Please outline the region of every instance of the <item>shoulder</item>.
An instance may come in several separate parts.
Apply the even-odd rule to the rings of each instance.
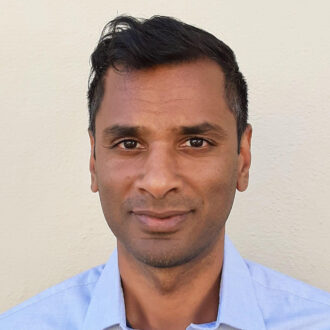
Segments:
[[[265,319],[266,327],[270,329],[307,329],[306,324],[313,325],[313,329],[330,329],[330,294],[305,283],[285,275],[266,267],[250,261],[245,260],[249,270],[259,306]]]
[[[80,324],[83,320],[90,300],[92,291],[105,265],[100,265],[77,275],[46,290],[31,298],[1,315],[0,316],[0,329],[18,329],[22,330],[39,329],[78,329]]]

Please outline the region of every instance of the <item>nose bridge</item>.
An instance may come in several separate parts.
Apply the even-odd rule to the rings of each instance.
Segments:
[[[175,156],[175,152],[171,151],[169,147],[166,143],[155,143],[148,151],[145,157],[143,169],[141,169],[141,174],[138,181],[138,188],[151,194],[154,198],[159,199],[163,198],[169,191],[177,190],[180,186],[180,182],[177,170],[177,161]]]

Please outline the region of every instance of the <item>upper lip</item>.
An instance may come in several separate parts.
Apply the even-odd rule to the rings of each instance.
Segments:
[[[144,215],[157,218],[161,218],[160,219],[169,217],[174,216],[186,214],[190,212],[190,211],[183,210],[185,211],[177,210],[173,210],[162,212],[157,212],[149,210],[134,210],[131,212],[137,215]]]

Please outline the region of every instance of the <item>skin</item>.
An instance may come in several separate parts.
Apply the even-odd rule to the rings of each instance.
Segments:
[[[209,60],[200,60],[188,63],[162,66],[151,69],[119,73],[110,68],[106,73],[104,96],[96,118],[95,138],[90,132],[91,149],[90,166],[92,192],[98,192],[106,220],[117,239],[119,267],[123,286],[127,319],[135,329],[184,329],[191,323],[206,323],[216,320],[219,300],[219,291],[223,254],[225,224],[232,206],[236,189],[243,191],[247,188],[251,158],[250,147],[252,130],[249,124],[241,139],[240,150],[237,154],[237,138],[236,121],[225,100],[224,85],[224,76],[218,64]],[[171,225],[163,226],[171,218],[157,219],[153,216],[135,215],[142,210],[161,212],[171,210],[187,212]],[[138,133],[131,129],[118,129],[118,126],[139,127]],[[188,132],[184,127],[195,127],[195,133]],[[208,124],[216,127],[206,130]]]

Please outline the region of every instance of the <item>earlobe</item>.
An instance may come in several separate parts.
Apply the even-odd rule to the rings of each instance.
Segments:
[[[252,128],[250,124],[248,124],[241,138],[240,149],[240,153],[238,156],[238,167],[237,184],[236,189],[242,192],[246,190],[248,186],[249,178],[249,171],[251,163],[251,146]]]
[[[90,163],[89,167],[91,175],[91,188],[92,192],[97,192],[98,190],[97,180],[96,176],[95,163],[96,162],[95,155],[95,139],[92,133],[92,132],[89,131],[90,142],[91,146]]]

